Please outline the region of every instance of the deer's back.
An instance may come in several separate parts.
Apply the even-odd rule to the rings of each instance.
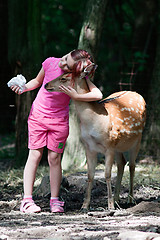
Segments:
[[[109,133],[109,137],[112,144],[112,146],[117,147],[118,150],[124,150],[121,148],[128,148],[140,137],[141,137],[143,129],[145,124],[146,116],[146,104],[142,96],[135,92],[127,91],[123,91],[125,92],[118,92],[113,94],[109,96],[106,100],[111,98],[112,100],[104,103],[104,105],[109,115],[109,121],[111,125],[111,128]]]

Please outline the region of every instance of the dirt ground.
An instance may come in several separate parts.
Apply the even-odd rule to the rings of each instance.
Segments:
[[[46,184],[48,177],[43,178],[41,185],[36,188],[34,198],[36,203],[42,208],[42,212],[38,214],[24,214],[19,212],[19,207],[21,198],[22,186],[22,180],[19,179],[16,186],[9,181],[7,182],[0,178],[0,240],[19,239],[33,239],[72,240],[93,239],[97,240],[120,239],[132,240],[133,239],[141,240],[158,239],[157,237],[160,237],[160,188],[158,185],[152,184],[145,186],[136,182],[134,190],[135,203],[132,207],[127,204],[127,198],[128,188],[122,184],[122,188],[120,198],[120,202],[115,211],[109,212],[107,209],[107,196],[106,187],[103,170],[97,170],[92,193],[92,198],[90,211],[87,213],[83,213],[80,211],[84,196],[87,179],[86,171],[67,175],[63,179],[61,190],[61,199],[65,201],[65,214],[51,214],[49,210],[49,191]],[[114,186],[116,174],[113,173],[112,179],[114,191]]]

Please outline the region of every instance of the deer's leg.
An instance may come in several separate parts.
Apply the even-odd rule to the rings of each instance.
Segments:
[[[135,166],[135,162],[140,148],[141,138],[141,136],[138,141],[134,147],[129,151],[130,155],[129,163],[130,179],[130,185],[128,199],[128,203],[133,203],[133,188],[134,182]]]
[[[89,208],[91,196],[91,192],[94,178],[96,165],[97,165],[97,152],[91,152],[88,150],[86,150],[87,163],[88,171],[88,182],[86,191],[86,195],[82,206],[82,210],[87,210]]]
[[[123,177],[124,169],[126,163],[125,159],[123,155],[123,153],[118,152],[116,153],[117,167],[117,176],[115,188],[114,197],[114,201],[118,202],[119,200],[119,196],[121,184],[122,178]]]
[[[111,173],[112,167],[114,160],[114,153],[115,152],[111,151],[108,150],[105,155],[105,177],[107,185],[108,199],[108,208],[109,210],[114,209],[114,203],[112,194],[111,181]]]

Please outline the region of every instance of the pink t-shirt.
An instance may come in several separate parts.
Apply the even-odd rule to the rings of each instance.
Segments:
[[[33,103],[32,107],[32,111],[37,113],[41,116],[49,117],[51,118],[64,117],[68,115],[69,113],[69,107],[70,97],[64,93],[58,92],[49,92],[44,88],[45,84],[63,74],[64,72],[58,65],[60,58],[49,57],[42,64],[45,73],[45,77],[44,78],[43,83]]]

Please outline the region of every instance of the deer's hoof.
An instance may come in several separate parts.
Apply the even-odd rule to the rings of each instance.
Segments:
[[[108,210],[111,211],[115,210],[114,204],[110,204],[108,207]]]
[[[80,213],[88,213],[89,209],[87,208],[82,207],[80,211],[82,212]]]

